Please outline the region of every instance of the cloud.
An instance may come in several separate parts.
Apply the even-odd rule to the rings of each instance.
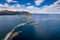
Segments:
[[[34,1],[37,6],[41,5],[41,3],[45,0],[36,0]]]
[[[10,5],[8,3],[2,4],[0,4],[0,11],[3,10],[16,11],[27,11],[31,13],[38,14],[36,13],[41,14],[60,14],[60,3],[59,5],[60,1],[60,0],[59,0],[55,2],[49,6],[47,5],[45,5],[41,8],[37,7],[33,5],[31,5],[27,6],[18,4]]]
[[[27,3],[26,5],[31,5],[31,3]]]
[[[29,6],[31,7],[32,7],[33,10],[31,10],[28,5],[27,9],[28,7],[30,10],[28,11],[35,13],[40,13],[45,14],[43,13],[48,14],[48,13],[51,14],[56,14],[54,13],[59,14],[60,14],[60,4],[57,3],[60,3],[60,0],[57,1],[49,6],[47,5],[43,6],[45,7],[40,8]]]
[[[25,8],[30,9],[35,9],[34,6],[28,6]]]
[[[5,10],[13,11],[17,11],[21,9],[21,5],[19,4],[10,5],[6,3],[3,5],[4,4],[0,4],[0,11]]]
[[[12,2],[19,2],[17,1],[9,0],[5,0],[9,3]]]
[[[9,4],[5,3],[4,5],[2,4],[0,4],[0,11],[5,10],[9,8]]]
[[[47,11],[44,12],[55,13],[60,13],[60,4],[57,3],[60,3],[60,0],[57,1],[51,5],[50,6],[46,6],[46,4],[42,9]]]

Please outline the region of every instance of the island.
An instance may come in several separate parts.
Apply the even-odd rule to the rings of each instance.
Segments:
[[[25,11],[14,11],[2,10],[4,11],[0,11],[0,15],[20,15],[23,14],[21,15],[26,14],[31,14],[29,12]]]

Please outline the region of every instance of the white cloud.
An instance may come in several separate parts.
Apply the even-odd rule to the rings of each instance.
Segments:
[[[12,0],[5,0],[8,2],[12,2]]]
[[[26,5],[31,5],[31,3],[27,3]]]
[[[29,8],[32,7],[33,10],[29,10],[30,12],[37,13],[41,13],[45,14],[43,13],[48,14],[48,13],[51,14],[56,14],[54,13],[60,14],[60,4],[58,4],[60,1],[60,0],[57,1],[51,5],[50,6],[46,5],[44,7],[40,8],[30,6],[31,7],[28,6],[27,8],[31,9]]]
[[[5,0],[9,3],[12,2],[19,2],[17,1],[9,0]]]
[[[35,9],[34,6],[28,6],[25,8],[30,9]]]
[[[60,4],[58,4],[60,1],[60,0],[57,1],[51,5],[50,6],[46,6],[46,4],[42,9],[47,11],[44,12],[55,13],[60,13]]]
[[[59,0],[49,6],[47,5],[43,6],[45,7],[39,8],[37,7],[32,5],[28,6],[26,6],[18,4],[10,5],[6,3],[3,5],[4,4],[0,4],[0,12],[1,10],[5,10],[16,11],[27,11],[31,13],[35,13],[48,14],[60,14],[60,4],[57,3],[60,3],[60,0]]]
[[[0,4],[0,11],[5,10],[9,8],[9,4],[5,3],[4,5],[2,4]]]
[[[37,6],[38,6],[45,0],[36,0],[34,1]]]

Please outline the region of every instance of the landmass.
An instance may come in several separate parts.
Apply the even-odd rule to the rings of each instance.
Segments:
[[[16,15],[27,14],[31,14],[29,12],[25,11],[14,11],[2,10],[4,11],[0,11],[0,15]]]

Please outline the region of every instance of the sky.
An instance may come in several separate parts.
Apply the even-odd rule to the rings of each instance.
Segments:
[[[31,13],[38,14],[60,14],[60,0],[0,0],[0,11],[4,10],[15,11],[27,11]]]

